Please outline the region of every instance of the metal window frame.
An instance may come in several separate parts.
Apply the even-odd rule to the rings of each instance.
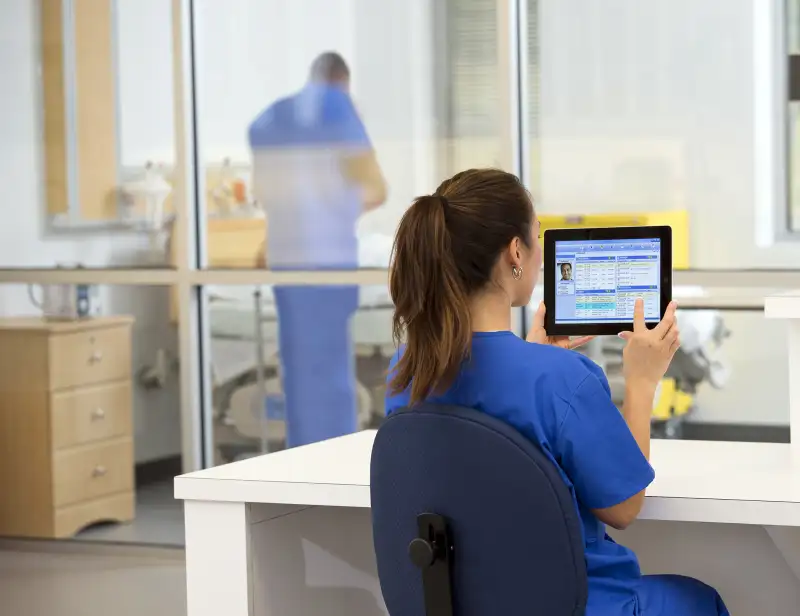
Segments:
[[[791,74],[793,70],[788,38],[789,0],[766,0],[752,4],[755,74],[763,77],[754,92],[754,119],[755,174],[756,243],[767,253],[789,247],[794,250],[800,238],[800,229],[793,228],[792,201],[791,152],[792,145],[790,135],[791,118],[789,109],[792,97]]]
[[[793,53],[790,48],[789,33],[789,17],[792,12],[789,8],[789,3],[798,4],[796,0],[781,0],[776,8],[775,29],[778,49],[776,51],[781,69],[778,81],[780,108],[778,112],[782,129],[780,151],[784,161],[782,183],[784,191],[783,198],[778,201],[778,207],[785,211],[776,214],[776,231],[777,239],[800,240],[800,220],[794,220],[793,204],[792,200],[793,194],[792,161],[793,157],[792,118],[790,107],[792,103],[800,103],[800,48]],[[800,151],[794,152],[794,156],[800,157]]]
[[[176,267],[172,269],[63,269],[41,268],[19,269],[0,268],[0,284],[85,284],[176,287],[179,320],[181,448],[184,471],[189,471],[213,464],[213,431],[210,369],[205,289],[206,285],[387,285],[388,271],[379,269],[334,272],[247,270],[203,270],[206,261],[204,192],[199,166],[194,29],[194,0],[172,0],[175,89],[176,159],[175,206],[178,219],[176,226]],[[525,180],[529,140],[525,102],[527,94],[526,58],[527,22],[527,0],[497,0],[502,19],[497,20],[508,30],[498,33],[500,43],[506,46],[508,63],[500,69],[506,80],[510,121],[507,128],[514,168]],[[675,285],[706,287],[710,289],[737,288],[764,289],[765,295],[780,289],[800,288],[800,270],[690,270],[674,272]],[[730,300],[723,298],[717,302],[712,298],[703,301],[705,307],[729,308]],[[514,321],[520,332],[524,331],[524,310],[519,310]]]

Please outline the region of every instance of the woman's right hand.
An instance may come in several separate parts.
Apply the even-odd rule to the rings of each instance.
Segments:
[[[678,305],[674,301],[669,304],[663,318],[657,326],[652,329],[647,328],[644,315],[644,301],[637,298],[634,310],[634,324],[632,332],[626,331],[620,333],[620,337],[627,341],[623,354],[623,371],[627,387],[642,387],[654,390],[664,376],[676,351],[680,345],[679,331],[675,314]]]

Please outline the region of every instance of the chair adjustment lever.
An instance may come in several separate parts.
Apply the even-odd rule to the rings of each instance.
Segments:
[[[418,536],[411,541],[408,547],[409,558],[415,566],[421,569],[426,612],[426,616],[453,616],[452,571],[454,548],[451,533],[445,517],[435,514],[425,513],[418,516]]]

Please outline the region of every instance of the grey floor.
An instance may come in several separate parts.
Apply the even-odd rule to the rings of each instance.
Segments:
[[[152,484],[138,490],[137,495],[136,517],[133,522],[125,524],[102,524],[91,527],[81,532],[75,539],[83,541],[144,544],[167,546],[184,546],[184,536],[183,505],[181,501],[176,501],[173,496],[173,485],[171,480],[162,483]]]
[[[28,541],[0,540],[0,591],[2,616],[142,616],[186,616],[183,505],[173,498],[172,480],[138,489],[135,521],[127,524],[100,524],[85,530],[72,541]]]
[[[50,547],[39,545],[34,551],[0,548],[0,593],[3,616],[140,616],[186,616],[185,582],[185,564],[182,550],[169,550],[175,555],[153,556],[111,554],[49,552]],[[100,546],[86,546],[95,552],[108,552]]]

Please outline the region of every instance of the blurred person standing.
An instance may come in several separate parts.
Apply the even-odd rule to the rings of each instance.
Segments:
[[[250,124],[249,141],[253,152],[254,194],[266,211],[266,266],[275,270],[347,270],[358,268],[358,242],[355,229],[360,215],[381,205],[386,199],[387,187],[372,145],[350,95],[350,70],[340,54],[326,51],[313,61],[307,83],[300,91],[272,103]],[[276,287],[274,291],[278,315],[280,353],[283,387],[286,399],[287,447],[299,446],[357,431],[357,405],[354,349],[350,332],[350,321],[358,306],[358,287],[354,285],[300,285]]]

